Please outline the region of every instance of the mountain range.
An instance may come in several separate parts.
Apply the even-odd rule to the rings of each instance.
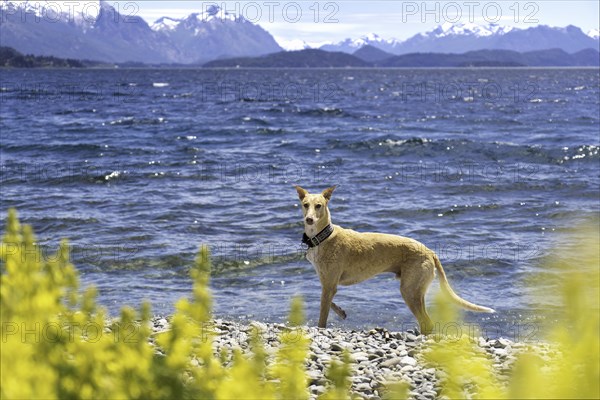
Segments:
[[[97,15],[57,13],[37,1],[5,1],[0,1],[0,45],[11,47],[24,54],[58,57],[68,59],[85,59],[112,63],[185,64],[199,65],[214,60],[233,58],[256,57],[280,52],[284,50],[266,30],[238,15],[229,13],[217,6],[212,6],[201,12],[191,14],[184,18],[161,17],[150,25],[140,17],[123,15],[104,0],[99,1]],[[571,25],[561,28],[540,25],[526,29],[511,28],[495,24],[481,25],[470,23],[445,23],[428,32],[415,35],[406,40],[386,39],[374,34],[320,46],[321,50],[353,54],[364,48],[356,57],[359,61],[379,62],[393,55],[421,53],[463,53],[480,50],[507,50],[522,53],[551,49],[559,49],[571,55],[585,49],[600,49],[598,30],[586,34],[579,28]],[[302,53],[310,58],[317,53]],[[310,64],[316,60],[304,60]],[[300,45],[294,41],[296,49]]]
[[[358,39],[349,38],[340,42],[323,45],[320,49],[328,51],[339,51],[349,53],[353,53],[362,47],[368,45],[396,55],[420,52],[447,53],[462,53],[470,51],[486,49],[492,50],[497,49],[525,52],[555,48],[561,49],[568,53],[573,53],[588,48],[600,50],[600,44],[598,30],[591,31],[587,34],[577,27],[572,25],[562,28],[540,25],[526,29],[521,29],[494,24],[480,25],[473,23],[445,23],[428,32],[417,34],[404,41],[393,39],[385,39],[375,34],[366,35]]]
[[[101,0],[97,16],[67,13],[52,15],[52,9],[43,9],[38,2],[2,2],[0,9],[0,45],[12,47],[22,53],[29,54],[104,61],[109,62],[175,63],[186,64],[201,63],[218,58],[261,55],[283,50],[268,32],[240,16],[232,15],[215,6],[202,13],[194,13],[183,19],[161,18],[150,27],[141,17],[123,15],[106,2]]]

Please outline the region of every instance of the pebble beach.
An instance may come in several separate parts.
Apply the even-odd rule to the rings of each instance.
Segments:
[[[332,360],[340,360],[344,350],[348,350],[351,360],[351,394],[353,398],[380,399],[391,384],[402,380],[409,384],[409,398],[420,400],[445,399],[440,388],[445,373],[426,362],[424,356],[436,339],[434,337],[421,335],[414,331],[395,332],[382,328],[367,330],[344,330],[337,328],[322,329],[304,326],[296,328],[291,328],[283,324],[258,322],[244,323],[215,319],[209,327],[214,334],[214,354],[219,355],[222,349],[248,351],[248,339],[252,330],[259,329],[269,359],[274,357],[280,345],[280,336],[285,333],[293,335],[301,331],[310,341],[309,353],[306,362],[309,390],[311,399],[315,399],[326,390],[329,383],[325,377],[325,371]],[[480,337],[472,339],[475,345],[473,354],[478,357],[486,357],[492,361],[494,372],[500,382],[507,382],[512,365],[520,352],[531,347],[530,343],[519,343],[503,338],[489,339]],[[153,332],[158,333],[169,329],[169,318],[160,316],[152,318]],[[546,345],[535,343],[536,351],[544,358],[553,351]],[[467,390],[465,399],[471,395]]]

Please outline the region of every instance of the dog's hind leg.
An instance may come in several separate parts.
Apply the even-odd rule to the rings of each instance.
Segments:
[[[434,325],[427,312],[425,304],[425,295],[430,284],[434,277],[433,266],[425,265],[427,261],[420,266],[415,266],[410,269],[402,271],[402,275],[400,289],[403,299],[413,314],[417,319],[422,334],[429,334],[433,331]]]

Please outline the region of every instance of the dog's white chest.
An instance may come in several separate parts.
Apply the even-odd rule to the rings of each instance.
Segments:
[[[319,271],[319,270],[317,262],[317,256],[318,252],[317,248],[309,248],[306,253],[306,257],[313,266],[318,273]]]

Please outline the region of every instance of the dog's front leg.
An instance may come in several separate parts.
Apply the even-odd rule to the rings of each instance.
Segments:
[[[328,316],[331,306],[333,298],[337,291],[337,287],[334,285],[323,285],[322,290],[320,311],[319,324],[318,323],[319,328],[325,328],[327,323]]]

